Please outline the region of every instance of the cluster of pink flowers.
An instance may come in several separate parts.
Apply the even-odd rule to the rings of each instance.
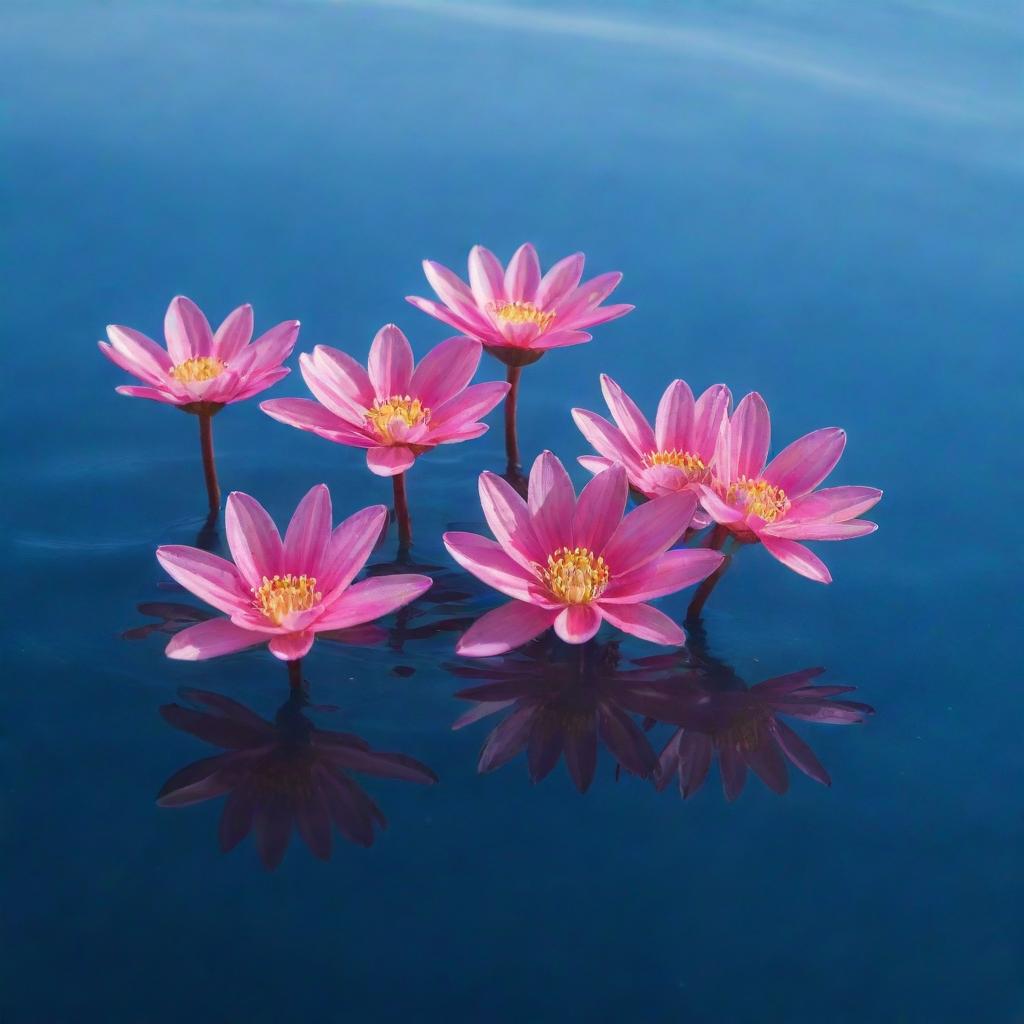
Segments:
[[[506,268],[480,245],[470,252],[467,284],[445,267],[426,260],[423,270],[439,301],[410,297],[412,305],[462,332],[431,349],[417,364],[407,337],[392,323],[377,332],[365,367],[344,351],[320,344],[298,359],[312,399],[280,398],[261,403],[268,416],[341,445],[364,450],[369,471],[393,480],[396,515],[404,543],[411,537],[404,476],[417,459],[439,445],[474,440],[488,429],[483,420],[504,398],[508,474],[482,473],[479,482],[481,508],[494,539],[455,531],[444,535],[445,546],[459,565],[511,600],[480,618],[458,643],[459,654],[478,657],[504,653],[552,628],[565,643],[583,644],[605,623],[655,644],[684,644],[684,630],[649,602],[698,583],[712,584],[725,566],[723,548],[760,542],[771,555],[802,576],[827,584],[831,574],[803,541],[850,539],[876,529],[859,517],[881,498],[876,488],[844,486],[818,489],[844,451],[845,433],[836,427],[817,430],[795,441],[768,462],[771,420],[762,397],[752,392],[735,405],[725,384],[713,385],[697,398],[683,379],[666,388],[652,425],[625,391],[607,375],[600,381],[611,419],[577,407],[572,418],[595,453],[578,459],[594,476],[578,496],[562,463],[548,450],[537,457],[521,495],[514,409],[521,371],[551,350],[590,341],[587,329],[629,313],[631,305],[602,305],[622,278],[615,272],[582,282],[584,256],[568,256],[543,275],[533,246],[520,246]],[[330,494],[322,483],[303,497],[282,539],[268,513],[251,496],[236,492],[226,500],[225,525],[231,562],[198,548],[161,546],[156,555],[171,577],[225,615],[192,625],[174,637],[166,651],[173,658],[205,659],[266,642],[276,657],[294,663],[308,653],[316,634],[372,621],[416,599],[432,584],[428,576],[403,574],[355,581],[388,524],[385,505],[363,508],[334,528]],[[298,338],[297,320],[276,325],[254,343],[252,307],[240,306],[214,332],[194,302],[178,296],[165,317],[166,350],[134,329],[112,326],[100,348],[110,360],[143,382],[117,391],[175,406],[198,417],[211,510],[220,507],[210,421],[224,406],[255,396],[289,373],[284,365]],[[507,380],[471,384],[485,350],[507,366]],[[675,547],[706,529],[695,546]],[[631,492],[638,507],[625,511]]]

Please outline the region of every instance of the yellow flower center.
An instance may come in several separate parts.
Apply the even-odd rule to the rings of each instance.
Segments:
[[[545,331],[556,318],[556,313],[552,311],[543,311],[531,303],[519,301],[491,302],[488,307],[490,312],[505,323],[520,324],[528,323],[536,325],[541,331]]]
[[[430,408],[424,408],[419,399],[414,399],[408,395],[403,396],[392,396],[386,399],[375,399],[372,408],[366,410],[365,418],[383,440],[393,440],[389,429],[392,422],[397,419],[409,427],[429,420],[431,413]]]
[[[194,357],[174,366],[171,371],[172,377],[180,383],[192,383],[205,381],[218,377],[226,368],[226,363],[213,357]]]
[[[708,470],[707,464],[698,456],[688,451],[675,449],[648,452],[642,455],[642,460],[644,465],[649,468],[666,466],[678,469],[684,473],[689,480],[702,480],[706,477]]]
[[[579,547],[572,549],[561,547],[548,556],[547,565],[536,567],[552,594],[559,600],[569,604],[585,604],[599,597],[603,592],[610,578],[609,570],[602,557],[596,555],[588,549]]]
[[[254,595],[253,606],[261,611],[263,615],[279,626],[289,614],[307,611],[322,600],[323,594],[316,589],[317,578],[304,575],[287,574],[283,576],[275,575],[272,579],[264,576],[262,586],[251,588]]]
[[[734,505],[744,504],[746,513],[756,515],[767,522],[773,522],[787,512],[790,506],[790,502],[783,489],[772,484],[762,478],[752,479],[742,476],[728,486],[725,497],[727,502]]]

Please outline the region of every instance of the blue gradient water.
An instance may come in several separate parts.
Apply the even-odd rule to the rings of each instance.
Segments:
[[[483,4],[7,3],[0,52],[5,97],[4,453],[3,922],[0,1016],[5,1023],[335,1020],[377,1021],[1004,1022],[1023,1016],[1020,613],[1021,173],[1020,23],[1007,5],[745,3],[544,8]],[[397,320],[420,353],[449,332],[402,301],[425,290],[418,261],[427,256],[458,268],[478,240],[504,256],[530,238],[546,263],[581,248],[594,272],[621,268],[632,316],[597,329],[594,343],[551,355],[524,373],[520,437],[526,454],[549,446],[569,462],[584,449],[567,414],[570,403],[601,409],[597,373],[607,370],[650,411],[670,378],[762,391],[772,410],[777,446],[819,425],[843,425],[851,440],[832,481],[884,487],[875,536],[819,547],[836,580],[826,589],[790,574],[759,550],[743,551],[706,608],[702,654],[747,683],[817,665],[879,712],[847,730],[795,722],[833,776],[829,789],[796,772],[781,798],[752,776],[738,801],[726,803],[716,774],[688,801],[623,772],[602,749],[593,785],[581,796],[563,765],[533,785],[524,757],[479,776],[476,757],[495,719],[452,732],[469,680],[453,671],[456,634],[493,600],[451,565],[437,539],[449,524],[479,526],[474,477],[502,464],[501,432],[426,457],[410,475],[418,561],[443,567],[443,587],[367,647],[319,643],[305,664],[311,707],[285,709],[282,728],[341,730],[429,765],[439,785],[358,776],[390,823],[368,850],[335,835],[332,859],[319,862],[295,835],[277,870],[265,871],[253,836],[224,856],[217,845],[220,799],[181,809],[157,807],[156,793],[177,770],[219,751],[160,717],[183,688],[222,694],[270,720],[289,697],[284,668],[264,651],[194,665],[168,661],[141,605],[191,603],[167,586],[152,554],[158,543],[194,543],[204,503],[194,420],[112,392],[125,379],[94,348],[108,321],[158,334],[166,301],[183,291],[218,319],[243,300],[254,303],[258,328],[300,317],[300,350],[332,343],[362,358],[377,327]],[[282,520],[311,483],[327,481],[340,511],[389,498],[357,454],[272,422],[250,401],[215,420],[223,485],[255,494]],[[630,641],[619,652],[624,668],[655,651]],[[297,372],[274,395],[304,394]],[[658,751],[672,731],[661,724],[649,736]],[[393,559],[392,536],[373,561]]]

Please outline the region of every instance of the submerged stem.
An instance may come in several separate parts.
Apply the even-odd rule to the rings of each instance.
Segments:
[[[214,456],[212,425],[212,414],[208,412],[199,412],[198,416],[200,427],[200,436],[204,473],[210,511],[211,515],[216,515],[220,507],[220,490],[217,475]]]
[[[518,443],[517,430],[517,403],[520,379],[522,370],[522,366],[509,366],[507,370],[507,378],[510,388],[505,398],[504,408],[505,416],[505,437],[507,460],[507,473],[512,474],[518,474],[521,470],[521,460]]]
[[[405,483],[405,472],[392,476],[394,497],[395,515],[398,526],[400,552],[409,548],[412,541],[412,528]]]
[[[302,685],[302,658],[291,660],[287,662],[289,685],[294,690],[300,689]]]

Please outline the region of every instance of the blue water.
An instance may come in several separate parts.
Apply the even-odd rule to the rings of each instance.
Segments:
[[[640,1021],[931,1024],[1024,1017],[1020,639],[1022,106],[1018,73],[1024,34],[1010,4],[614,3],[558,7],[472,3],[32,3],[4,5],[0,49],[4,96],[5,562],[0,1018],[7,1024],[210,1021]],[[420,353],[450,332],[402,301],[426,293],[418,262],[428,256],[461,270],[475,241],[506,257],[530,238],[546,263],[581,248],[594,272],[625,271],[616,299],[637,304],[633,315],[595,330],[594,343],[551,355],[524,373],[520,441],[528,456],[548,446],[569,462],[584,450],[566,407],[602,409],[597,374],[607,370],[649,411],[672,376],[766,395],[779,445],[819,425],[845,426],[850,444],[831,482],[883,487],[875,536],[819,548],[836,580],[826,589],[789,573],[760,550],[743,551],[710,601],[690,654],[667,673],[694,672],[724,692],[818,665],[821,685],[852,685],[877,714],[849,729],[792,721],[834,780],[830,789],[793,770],[783,797],[752,776],[737,801],[725,801],[717,772],[687,801],[623,769],[602,741],[593,780],[581,796],[563,761],[535,785],[525,753],[484,775],[476,771],[481,748],[502,714],[451,730],[473,703],[454,694],[486,683],[456,664],[454,638],[495,599],[454,567],[438,541],[447,526],[479,527],[475,475],[502,466],[501,432],[427,456],[410,475],[418,563],[437,566],[438,587],[367,646],[318,643],[304,665],[309,703],[290,696],[284,667],[263,650],[194,665],[164,659],[167,633],[202,611],[166,581],[152,554],[159,543],[194,543],[204,506],[194,420],[112,392],[125,379],[94,348],[109,321],[157,334],[170,296],[190,294],[215,318],[251,300],[259,328],[300,317],[300,350],[328,342],[363,358],[376,328],[397,320]],[[329,861],[317,860],[296,834],[269,871],[253,834],[223,855],[217,837],[223,799],[183,808],[158,807],[157,793],[178,770],[224,751],[181,729],[182,709],[229,700],[278,725],[283,751],[300,749],[311,728],[348,733],[428,766],[438,784],[353,775],[389,823],[368,849],[335,832]],[[215,420],[223,485],[257,495],[281,521],[313,482],[329,482],[339,512],[389,497],[358,454],[272,422],[250,401]],[[547,680],[564,702],[548,712],[567,729],[594,718],[598,690],[658,651],[630,640],[580,676],[558,648],[508,670],[513,682]],[[673,735],[628,709],[634,768]],[[392,535],[372,559],[385,567],[395,556]],[[274,395],[305,394],[297,372]],[[678,617],[686,595],[661,602]]]

